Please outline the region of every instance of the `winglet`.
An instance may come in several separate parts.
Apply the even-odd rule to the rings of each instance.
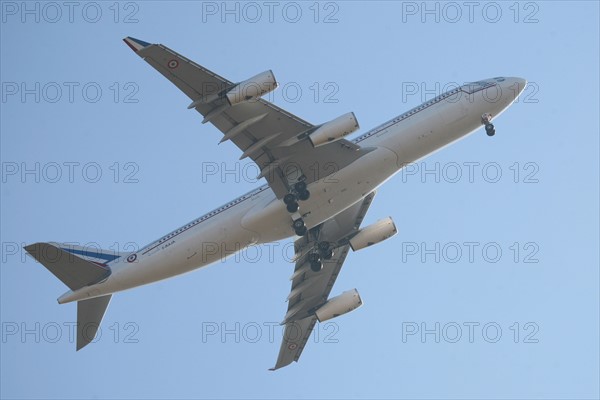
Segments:
[[[151,43],[148,43],[131,37],[127,37],[122,40],[135,52],[139,52],[137,51],[141,50],[146,47],[151,46]]]

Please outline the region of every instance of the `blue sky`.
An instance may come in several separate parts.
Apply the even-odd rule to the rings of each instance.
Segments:
[[[141,2],[53,3],[1,1],[1,57],[2,265],[0,271],[2,337],[0,394],[2,398],[367,398],[598,398],[599,394],[599,196],[599,80],[599,11],[597,2],[484,2],[466,3],[376,2]],[[249,162],[237,163],[240,151],[228,142],[217,146],[221,134],[187,107],[189,100],[120,41],[125,35],[163,44],[236,82],[271,68],[282,86],[268,99],[314,124],[354,110],[363,132],[459,83],[497,76],[522,76],[531,83],[517,102],[495,121],[497,135],[489,139],[482,130],[402,172],[379,190],[365,223],[392,215],[400,231],[396,238],[349,256],[332,294],[357,287],[365,303],[359,310],[319,326],[299,362],[276,372],[266,371],[275,363],[292,266],[287,260],[286,242],[249,252],[187,275],[115,295],[108,310],[97,342],[77,353],[68,328],[75,319],[75,304],[58,306],[55,299],[67,289],[44,268],[25,257],[19,246],[39,241],[73,242],[126,251],[149,242],[262,183],[254,181],[255,169]]]

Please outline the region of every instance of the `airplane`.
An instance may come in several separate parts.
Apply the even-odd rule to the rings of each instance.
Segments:
[[[278,86],[273,72],[269,70],[240,82],[230,81],[199,65],[161,44],[152,44],[127,36],[124,41],[134,52],[169,80],[192,100],[187,109],[194,109],[203,116],[202,124],[209,122],[223,133],[220,142],[231,141],[242,151],[240,159],[251,158],[260,169],[259,178],[265,178],[267,183],[188,223],[132,253],[93,249],[53,242],[32,244],[24,247],[28,253],[68,286],[69,290],[57,299],[59,304],[77,302],[77,350],[82,349],[94,339],[113,294],[185,273],[209,265],[249,246],[278,241],[294,236],[295,266],[292,276],[287,311],[283,319],[284,335],[274,370],[297,362],[317,321],[323,322],[347,313],[361,306],[363,301],[355,288],[330,298],[330,293],[350,249],[357,251],[388,239],[398,232],[390,216],[365,227],[360,227],[378,188],[408,164],[413,163],[467,136],[483,126],[488,136],[496,133],[492,121],[511,105],[523,91],[527,81],[517,77],[499,77],[472,82],[450,90],[402,114],[351,140],[346,137],[360,128],[355,115],[351,112],[319,124],[310,123],[261,98]],[[206,243],[221,245],[207,248]]]

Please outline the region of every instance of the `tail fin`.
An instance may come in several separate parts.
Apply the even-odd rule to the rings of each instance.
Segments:
[[[111,272],[110,268],[105,264],[89,261],[90,253],[76,250],[59,247],[55,244],[45,243],[37,243],[25,247],[25,250],[73,291],[99,282],[107,278]],[[103,296],[79,301],[77,307],[77,351],[91,342],[95,336],[111,299],[112,295]],[[94,253],[91,257],[102,258],[103,252]],[[88,259],[73,254],[77,252]]]

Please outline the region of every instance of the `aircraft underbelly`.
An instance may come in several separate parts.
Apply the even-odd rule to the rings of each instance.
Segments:
[[[465,99],[452,104],[438,103],[429,109],[415,115],[388,129],[385,134],[373,139],[373,144],[387,147],[397,155],[397,164],[400,169],[407,165],[425,157],[478,129],[481,125],[480,118],[485,107],[480,107],[475,104],[471,104]]]
[[[397,171],[397,157],[393,152],[384,147],[380,147],[362,157],[358,160],[333,174],[309,185],[310,197],[307,201],[301,201],[299,213],[309,229],[336,215],[362,199]],[[273,197],[259,202],[243,217],[241,224],[243,228],[258,233],[258,243],[264,243],[281,240],[294,235],[292,227],[292,215],[287,211],[284,202]]]

